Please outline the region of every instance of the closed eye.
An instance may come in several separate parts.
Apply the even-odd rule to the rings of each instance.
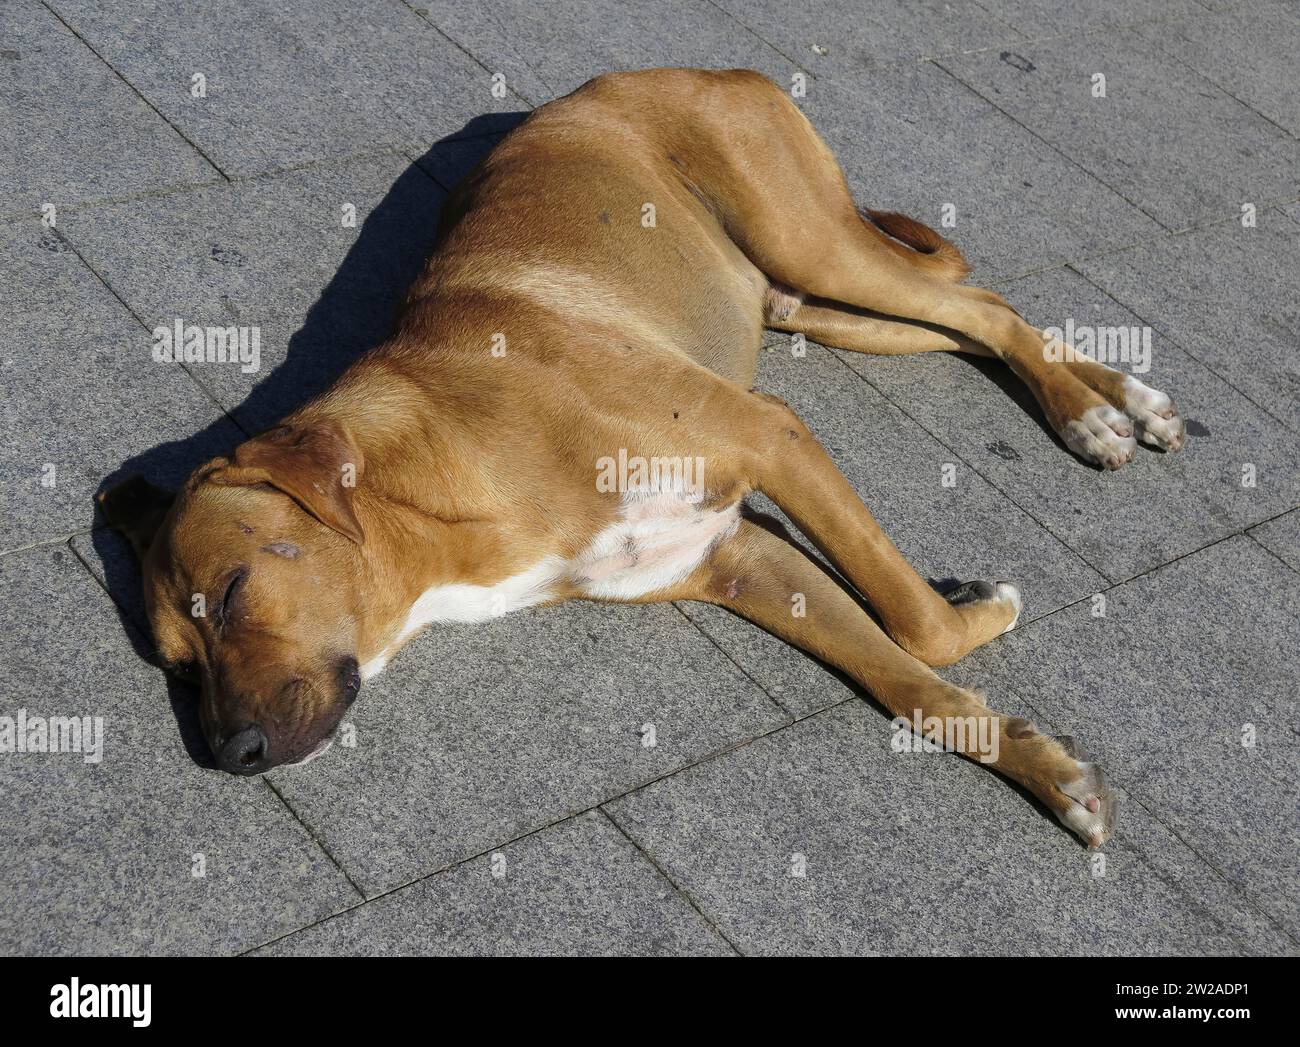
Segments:
[[[218,626],[224,626],[232,621],[238,611],[237,601],[248,569],[241,567],[236,572],[230,581],[217,608],[216,619]]]
[[[197,687],[200,682],[197,665],[193,660],[171,661],[161,660],[161,666],[165,671],[186,683]]]

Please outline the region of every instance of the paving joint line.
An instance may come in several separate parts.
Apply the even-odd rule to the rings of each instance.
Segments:
[[[778,710],[790,718],[790,724],[797,722],[793,712],[789,709],[728,652],[717,642],[679,606],[680,600],[668,601],[675,611],[747,679],[776,706]]]
[[[25,553],[45,548],[68,544],[76,538],[86,534],[93,533],[94,526],[51,538],[37,540],[28,544],[7,549],[0,550],[0,557]]]
[[[100,209],[143,200],[155,199],[212,189],[222,189],[268,182],[293,174],[331,168],[339,168],[369,160],[377,160],[386,157],[398,157],[416,165],[423,157],[414,155],[411,143],[407,140],[385,142],[358,152],[317,157],[288,165],[242,175],[233,175],[225,179],[160,186],[129,194],[84,199],[59,206],[62,214],[90,214]],[[0,224],[9,225],[41,219],[41,211],[24,211],[0,216]],[[473,142],[496,136],[500,132],[490,132],[483,134],[463,135],[453,134],[437,142]]]
[[[491,69],[471,51],[449,35],[429,17],[427,12],[422,13],[418,10],[407,0],[399,0],[400,4],[430,27],[440,36],[468,58],[490,77],[496,74]],[[537,105],[508,83],[505,84],[507,90],[530,109],[536,108]]]
[[[541,84],[552,97],[558,97],[555,89],[542,74],[528,59],[527,55],[514,44],[512,32],[498,16],[491,6],[486,4],[481,9],[484,14],[491,18],[496,28],[501,33],[501,41]],[[416,14],[425,18],[432,23],[427,11],[422,14],[419,10],[413,8]],[[443,35],[449,35],[439,27]],[[535,104],[529,101],[530,106]],[[402,0],[405,4],[408,0]]]
[[[723,7],[714,0],[705,0],[706,4],[714,8],[728,20],[739,26],[754,38],[790,63],[814,81],[818,80],[818,74],[784,51],[779,45],[769,40],[758,31],[750,26],[734,13]]]
[[[141,327],[147,332],[152,332],[152,328],[138,315],[125,299],[89,261],[73,241],[58,228],[50,229],[59,240],[65,244],[85,267]],[[186,362],[178,361],[179,366],[216,408],[225,417],[240,431],[249,436],[247,431],[195,374]]]
[[[993,22],[1001,26],[1008,31],[1021,39],[1021,42],[1027,42],[1027,34],[979,0],[974,0],[974,6],[981,11]],[[973,51],[965,53],[978,53],[978,51]]]
[[[121,614],[125,615],[125,611],[113,596],[108,587],[99,577],[86,559],[77,549],[73,543],[74,538],[70,538],[64,543],[71,553],[99,587],[108,597],[110,601]]]
[[[123,195],[88,198],[58,205],[61,214],[79,214],[90,213],[97,209],[204,189],[225,186],[228,182],[218,179],[202,182],[180,183],[150,188]],[[43,218],[43,212],[39,210],[12,212],[0,219],[5,225],[18,224]]]
[[[268,790],[278,799],[285,810],[297,822],[312,841],[339,871],[364,903],[366,897],[365,893],[326,844],[303,819],[295,808],[285,797],[273,781],[262,774],[261,780]]]
[[[1274,559],[1290,572],[1300,577],[1300,569],[1293,566],[1280,555],[1262,542],[1248,531],[1243,533],[1243,536]]]
[[[1265,910],[1241,887],[1228,878],[1226,874],[1203,854],[1175,827],[1169,824],[1149,803],[1142,794],[1126,787],[1125,794],[1129,800],[1137,803],[1155,822],[1163,827],[1177,840],[1207,869],[1248,909],[1253,912],[1284,938],[1295,944],[1300,944],[1300,940],[1271,913]],[[1146,860],[1146,852],[1138,849],[1134,843],[1134,837],[1126,835],[1125,840]],[[1235,940],[1239,940],[1236,935],[1231,935]]]
[[[932,64],[967,90],[993,108],[1064,160],[1068,164],[1109,191],[1152,221],[1162,230],[1167,233],[1173,231],[1162,221],[1141,205],[1130,199],[1122,192],[1069,156],[1054,144],[1010,113],[940,62],[932,59]]]
[[[1235,94],[1227,87],[1200,69],[1185,60],[1179,55],[1164,46],[1158,37],[1153,42],[1161,53],[1194,75],[1212,86],[1272,126],[1293,142],[1300,140],[1300,136],[1281,125],[1246,101]]]
[[[43,7],[71,33],[133,93],[168,126],[215,170],[226,181],[230,180],[225,171],[201,148],[167,117],[133,84],[101,54],[69,23],[53,8],[47,0],[39,0]]]
[[[1213,229],[1217,227],[1240,223],[1241,215],[1237,213],[1206,219],[1198,223],[1173,229],[1165,229],[1162,234],[1155,237],[1146,236],[1117,247],[1107,247],[1092,251],[1084,251],[1077,258],[1064,261],[1062,265],[1079,265],[1112,257],[1162,240],[1178,238]],[[1273,209],[1279,210],[1286,205],[1297,202],[1297,198],[1289,193],[1279,197],[1270,197],[1258,202],[1259,207],[1266,210]],[[1290,218],[1283,210],[1283,216]]]
[[[242,951],[239,955],[244,955],[314,927],[379,899],[406,889],[465,864],[482,858],[561,824],[596,810],[664,780],[746,748],[758,741],[794,725],[782,724],[771,729],[733,743],[604,798],[584,808],[570,811],[504,841],[493,844],[473,854],[450,861],[372,895],[365,896],[365,900],[346,907],[294,930]],[[805,720],[822,715],[850,701],[861,700],[855,696],[809,715]]]
[[[642,857],[674,890],[725,943],[739,956],[746,955],[697,902],[691,893],[679,884],[647,850],[601,805],[597,809],[603,817]]]
[[[388,156],[412,159],[406,154],[407,143],[383,143],[385,144],[355,153],[334,155],[314,158],[295,164],[207,182],[183,183],[152,188],[129,194],[85,199],[61,206],[64,214],[87,214],[108,207],[211,189],[222,189],[251,185],[264,181],[272,181],[287,175],[332,167],[341,167],[367,160],[376,160]],[[6,224],[28,221],[43,217],[40,211],[12,213],[0,221]],[[474,140],[481,136],[466,136],[463,140]]]

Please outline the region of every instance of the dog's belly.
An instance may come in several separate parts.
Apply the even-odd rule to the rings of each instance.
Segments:
[[[669,490],[654,493],[638,492],[624,496],[617,519],[601,530],[584,550],[570,559],[555,555],[545,557],[527,569],[488,586],[455,583],[431,587],[417,598],[399,629],[381,653],[367,660],[360,668],[364,679],[378,674],[401,645],[431,623],[481,623],[524,608],[571,596],[620,601],[636,600],[685,580],[740,525],[739,501],[717,508],[704,507],[701,496]]]

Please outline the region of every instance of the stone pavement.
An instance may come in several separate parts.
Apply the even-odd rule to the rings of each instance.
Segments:
[[[0,953],[1296,953],[1300,935],[1297,684],[1300,642],[1300,76],[1300,6],[1293,0],[813,0],[651,0],[638,4],[512,0],[8,0],[0,6],[0,356],[6,423],[0,466],[0,715],[103,717],[102,762],[76,754],[0,753]],[[93,513],[94,492],[133,471],[165,485],[299,403],[384,334],[387,317],[426,253],[444,193],[522,113],[606,70],[659,65],[750,66],[788,85],[840,159],[858,199],[945,227],[977,269],[1033,321],[1150,331],[1150,383],[1175,396],[1192,437],[1178,456],[1144,451],[1120,473],[1098,473],[1067,454],[1005,371],[946,354],[890,359],[768,341],[759,383],[799,409],[908,557],[928,578],[1014,578],[1028,599],[1020,627],[944,673],[1097,753],[1124,798],[1119,831],[1099,862],[1022,795],[980,767],[947,754],[895,754],[886,714],[836,674],[722,610],[694,604],[610,608],[580,604],[422,635],[365,692],[349,720],[355,742],[310,765],[240,780],[209,770],[186,690],[150,667],[135,563]],[[261,369],[153,363],[151,330],[176,322],[260,328]]]

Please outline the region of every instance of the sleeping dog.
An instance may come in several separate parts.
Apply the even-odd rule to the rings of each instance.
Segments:
[[[1015,626],[1022,601],[1014,584],[976,580],[936,593],[902,557],[814,435],[786,404],[751,387],[765,325],[848,350],[888,354],[951,350],[1003,360],[1030,388],[1067,449],[1108,470],[1130,462],[1139,441],[1170,452],[1183,444],[1184,428],[1167,396],[1097,362],[1054,347],[997,294],[961,283],[969,270],[957,248],[926,226],[898,214],[857,209],[834,157],[790,98],[753,71],[656,70],[603,76],[535,112],[506,138],[446,202],[436,250],[410,291],[395,333],[280,425],[198,468],[175,496],[133,479],[102,498],[106,518],[126,532],[142,557],[146,605],[161,660],[199,682],[201,724],[220,768],[249,775],[321,753],[360,687],[426,624],[483,621],[522,608],[576,599],[628,602],[700,599],[727,607],[848,674],[887,708],[956,750],[977,754],[943,725],[980,719],[998,771],[1029,789],[1090,847],[1100,846],[1113,827],[1114,795],[1068,740],[1049,737],[932,672]],[[791,543],[741,512],[748,492],[767,494],[843,576],[838,581]]]

